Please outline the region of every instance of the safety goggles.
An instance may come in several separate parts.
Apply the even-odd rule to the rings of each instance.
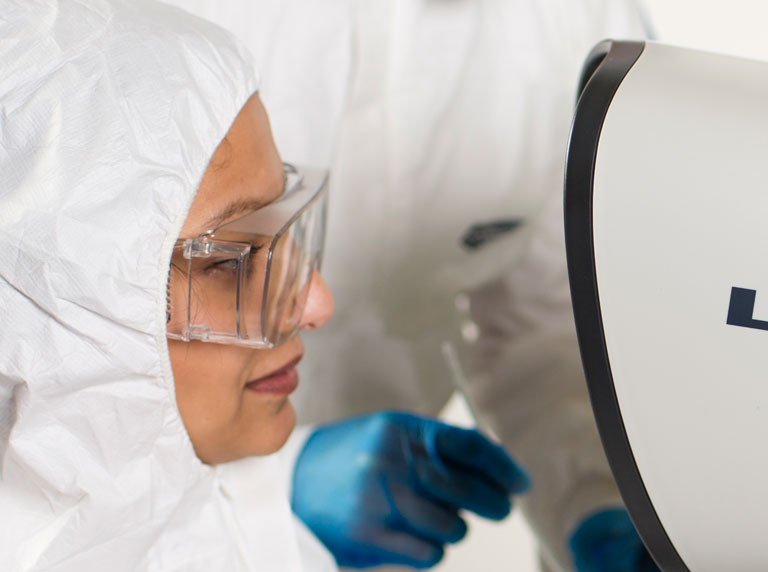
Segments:
[[[173,250],[169,284],[167,337],[187,341],[195,340],[267,348],[279,346],[298,331],[314,272],[320,266],[325,234],[327,194],[327,172],[285,165],[286,185],[283,194],[273,202],[232,221],[201,234],[193,239],[179,239]]]

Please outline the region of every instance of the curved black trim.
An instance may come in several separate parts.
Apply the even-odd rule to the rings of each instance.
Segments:
[[[667,535],[644,486],[629,443],[616,397],[604,334],[594,258],[592,199],[595,164],[601,130],[612,99],[626,75],[640,57],[645,47],[644,42],[626,42],[604,41],[597,46],[586,60],[580,86],[580,95],[572,127],[566,164],[565,189],[565,230],[569,278],[580,349],[592,404],[602,442],[621,494],[636,528],[653,558],[664,572],[689,572]]]

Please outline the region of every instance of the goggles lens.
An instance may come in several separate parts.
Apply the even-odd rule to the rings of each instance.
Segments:
[[[179,240],[174,248],[169,285],[167,337],[186,341],[195,340],[268,348],[278,346],[295,334],[300,325],[314,271],[319,268],[325,236],[327,173],[319,170],[299,170],[286,165],[286,191],[272,203],[192,239]]]

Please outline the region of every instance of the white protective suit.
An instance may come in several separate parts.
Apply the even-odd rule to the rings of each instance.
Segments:
[[[311,164],[330,165],[333,190],[324,274],[336,299],[336,315],[321,333],[305,337],[309,353],[302,366],[303,384],[295,401],[303,422],[323,421],[358,412],[393,407],[436,415],[453,391],[450,372],[440,348],[450,340],[462,356],[477,409],[513,455],[533,476],[534,488],[521,503],[541,542],[544,564],[560,571],[571,568],[564,539],[589,510],[620,502],[597,435],[587,395],[572,321],[562,233],[562,184],[567,140],[582,62],[591,48],[605,37],[636,38],[646,35],[641,12],[633,0],[170,0],[233,31],[248,44],[262,73],[262,92],[281,154]],[[474,249],[465,245],[465,238],[478,238]],[[461,296],[458,312],[453,299],[461,291]]]
[[[243,51],[224,31],[171,7],[142,0],[0,0],[0,321],[0,567],[4,572],[253,571],[336,570],[331,556],[292,515],[287,502],[285,472],[278,457],[254,458],[218,467],[205,466],[196,457],[177,408],[165,334],[166,289],[171,251],[209,158],[257,84]]]

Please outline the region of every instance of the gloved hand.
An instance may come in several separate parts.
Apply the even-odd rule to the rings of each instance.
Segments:
[[[577,572],[660,572],[641,540],[632,523],[626,510],[617,508],[599,511],[587,517],[579,524],[569,540],[569,546],[573,555]]]
[[[466,525],[458,513],[459,509],[466,509],[493,520],[503,519],[511,509],[510,494],[524,492],[529,486],[528,477],[510,458],[504,450],[476,431],[451,426],[437,421],[399,412],[379,412],[320,427],[311,435],[299,456],[294,472],[292,506],[294,511],[332,552],[340,565],[361,568],[385,564],[396,564],[424,568],[434,566],[442,557],[444,544],[459,541],[466,534]]]

